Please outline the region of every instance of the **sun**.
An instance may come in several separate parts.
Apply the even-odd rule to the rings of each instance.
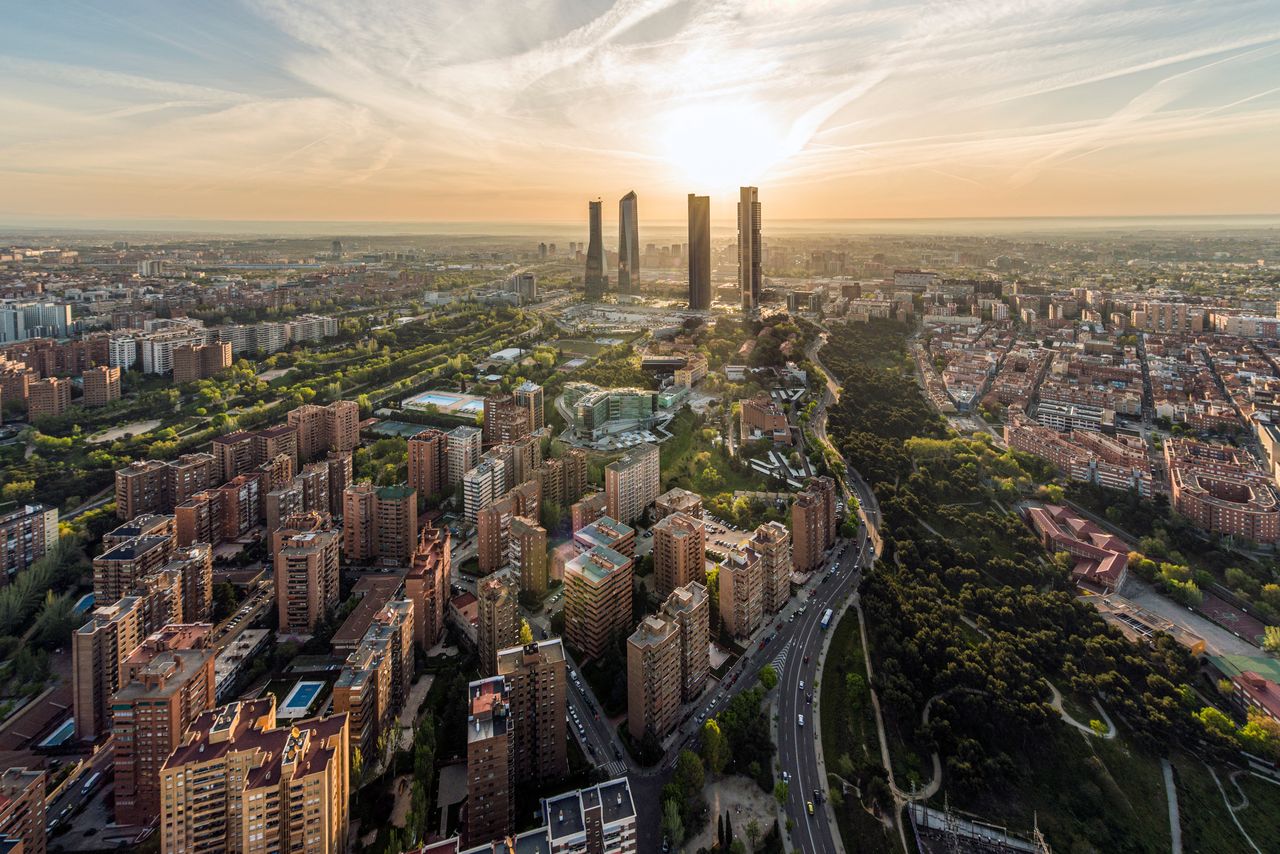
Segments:
[[[682,107],[666,116],[663,137],[664,156],[681,178],[704,191],[720,192],[755,183],[771,168],[795,153],[786,136],[766,110],[752,103],[744,101]]]

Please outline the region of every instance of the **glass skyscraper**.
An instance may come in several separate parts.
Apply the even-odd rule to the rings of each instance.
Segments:
[[[688,195],[688,260],[689,308],[695,310],[710,310],[712,300],[711,283],[710,204],[709,196]]]
[[[638,230],[638,215],[637,194],[632,190],[619,200],[618,285],[618,294],[638,294],[640,289],[640,248]]]
[[[589,239],[586,253],[585,274],[585,295],[588,300],[598,300],[602,298],[608,284],[602,235],[602,200],[589,201]]]
[[[762,277],[761,226],[761,208],[756,187],[741,187],[738,208],[738,226],[739,284],[744,312],[751,313],[759,307]]]

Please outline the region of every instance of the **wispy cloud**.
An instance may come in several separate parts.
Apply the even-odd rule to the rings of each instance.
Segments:
[[[1166,176],[1174,183],[1241,139],[1280,129],[1280,7],[1270,0],[951,0],[923,3],[870,0],[531,0],[434,0],[430,3],[329,0],[249,0],[241,26],[255,33],[254,76],[233,80],[215,61],[231,37],[225,24],[208,44],[192,43],[208,10],[193,4],[189,28],[179,38],[154,21],[134,22],[138,34],[159,39],[181,58],[148,62],[136,52],[99,53],[91,64],[66,48],[96,34],[77,31],[74,19],[40,56],[0,51],[0,100],[11,120],[0,126],[0,172],[49,176],[49,186],[133,177],[155,210],[197,213],[202,202],[226,208],[239,193],[256,206],[265,194],[328,188],[334,218],[376,214],[371,200],[382,193],[387,209],[418,217],[448,216],[464,198],[468,217],[511,215],[500,194],[537,190],[548,218],[575,212],[581,198],[630,188],[671,197],[670,213],[708,156],[680,164],[682,147],[704,145],[728,167],[759,170],[741,179],[800,187],[839,182],[853,195],[867,175],[892,175],[925,199],[932,181],[939,211],[958,214],[989,190],[1014,201],[1083,174],[1147,184],[1175,153],[1183,165]],[[792,193],[790,215],[840,216],[839,209],[804,210],[804,193]],[[1280,191],[1276,168],[1251,183]],[[1268,162],[1260,145],[1239,169]],[[677,132],[684,123],[705,139],[688,140]],[[23,193],[39,192],[38,180],[24,177]],[[1124,157],[1132,161],[1131,177],[1115,165]]]

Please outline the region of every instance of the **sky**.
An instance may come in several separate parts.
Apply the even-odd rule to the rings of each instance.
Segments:
[[[10,224],[169,218],[220,220],[567,222],[585,218],[587,200],[638,192],[642,220],[683,221],[688,193],[711,194],[715,220],[732,220],[738,184],[758,184],[765,219],[1263,214],[1280,212],[1280,2],[1271,0],[974,0],[827,2],[820,0],[199,0],[93,2],[0,0],[6,34],[0,42],[0,220]]]

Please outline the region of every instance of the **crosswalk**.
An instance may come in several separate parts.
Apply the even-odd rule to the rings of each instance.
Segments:
[[[612,779],[623,776],[627,773],[627,767],[623,761],[615,760],[603,764],[600,766],[605,772],[608,778]]]
[[[780,678],[787,659],[793,641],[789,640],[777,653],[771,663],[772,667]]]

